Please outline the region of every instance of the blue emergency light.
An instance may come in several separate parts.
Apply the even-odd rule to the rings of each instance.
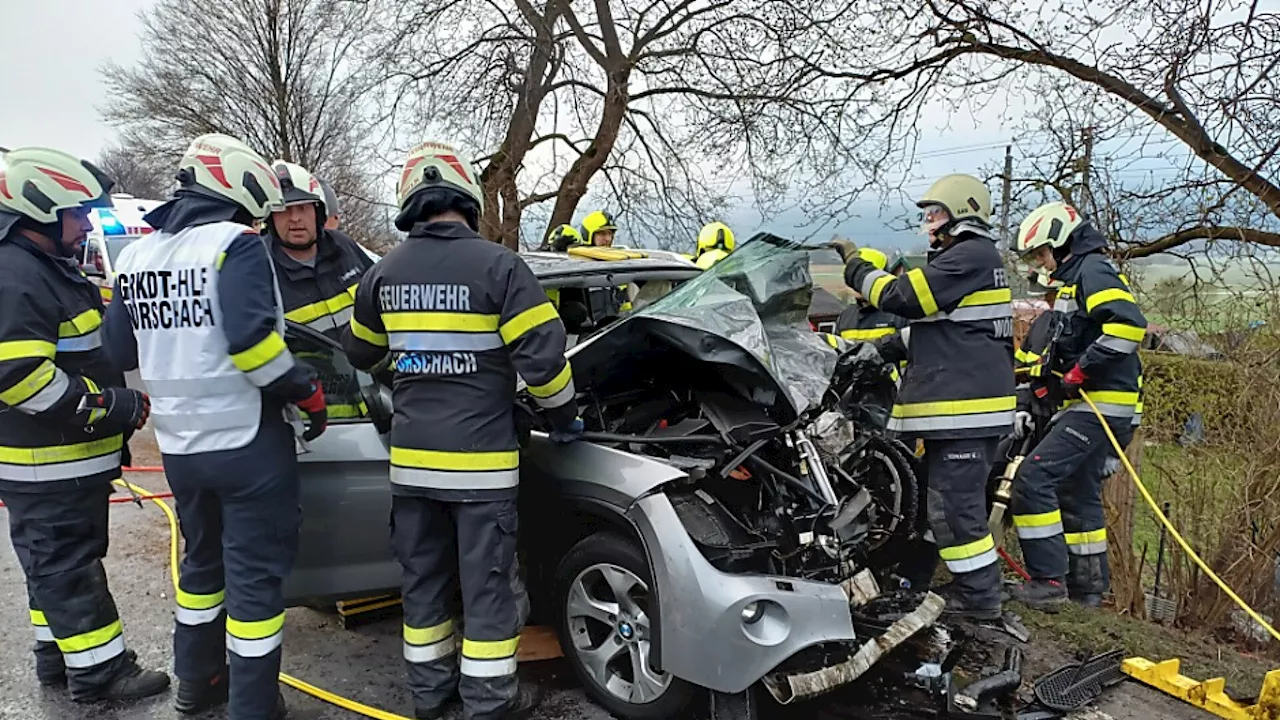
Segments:
[[[126,234],[126,228],[116,216],[111,211],[103,209],[98,209],[98,218],[104,235],[122,235]]]

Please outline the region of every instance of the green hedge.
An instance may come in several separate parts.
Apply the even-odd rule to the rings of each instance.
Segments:
[[[1212,441],[1240,428],[1238,413],[1242,411],[1241,395],[1247,384],[1244,369],[1226,360],[1205,360],[1158,352],[1143,352],[1144,378],[1144,426],[1146,439],[1165,442],[1175,440],[1182,434],[1186,422],[1193,413],[1201,413],[1204,419],[1206,439]]]

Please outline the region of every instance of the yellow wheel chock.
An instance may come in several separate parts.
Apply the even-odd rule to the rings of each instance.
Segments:
[[[1180,675],[1180,659],[1171,659],[1156,663],[1141,657],[1133,657],[1123,661],[1121,670],[1127,675],[1158,690],[1227,720],[1280,720],[1280,670],[1273,670],[1266,675],[1256,704],[1248,706],[1238,703],[1225,693],[1225,678],[1216,678],[1202,682]]]

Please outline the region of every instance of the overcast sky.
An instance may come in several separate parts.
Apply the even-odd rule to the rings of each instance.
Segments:
[[[94,157],[113,138],[113,130],[101,120],[99,111],[107,97],[99,69],[109,60],[126,65],[138,60],[139,10],[152,6],[152,0],[0,0],[0,15],[3,19],[5,53],[21,70],[0,75],[0,97],[21,100],[0,113],[0,146],[45,145],[85,157]],[[919,194],[927,187],[929,178],[950,172],[975,172],[979,167],[999,161],[1004,154],[999,145],[1011,138],[994,113],[988,118],[939,118],[938,128],[922,128],[921,154],[934,156],[921,159],[912,173],[906,192]],[[860,217],[836,226],[823,227],[815,236],[824,239],[835,231],[871,245],[911,247],[923,240],[917,233],[897,231],[894,223],[911,212],[909,198],[895,196],[883,212],[875,200],[855,209]],[[815,228],[798,228],[806,219],[790,213],[765,227],[769,230],[798,238],[814,232]],[[759,216],[746,206],[724,219],[747,233],[760,226]],[[57,25],[57,42],[51,38],[53,19]]]

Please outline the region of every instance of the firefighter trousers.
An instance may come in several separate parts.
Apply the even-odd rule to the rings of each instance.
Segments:
[[[1,493],[0,498],[8,509],[10,538],[26,579],[31,621],[35,629],[37,675],[43,680],[54,681],[65,672],[69,691],[73,699],[89,699],[133,664],[126,652],[121,624],[102,563],[108,548],[108,499],[112,489],[107,484],[48,493]]]
[[[403,568],[402,596],[404,609],[403,652],[416,709],[439,709],[457,694],[462,698],[466,720],[483,720],[500,717],[518,694],[516,651],[520,632],[528,613],[528,602],[518,571],[517,554],[518,513],[516,499],[482,502],[446,502],[425,497],[394,494],[391,518],[393,551]],[[456,626],[453,610],[458,584],[461,588],[463,615],[461,628]]]
[[[1101,423],[1091,412],[1064,412],[1050,427],[1044,438],[1031,452],[1020,467],[1012,501],[1013,519],[1029,574],[1036,580],[1066,581],[1072,596],[1104,594],[1109,586],[1109,570],[1102,493],[1108,460],[1117,457]],[[1108,419],[1109,425],[1122,447],[1127,447],[1135,431],[1130,418]]]
[[[952,589],[972,608],[1000,607],[1001,576],[994,541],[989,531],[986,499],[987,482],[994,462],[998,438],[928,439],[924,441],[927,490],[927,514],[940,557],[953,576]]]
[[[282,586],[296,556],[301,516],[295,444],[292,428],[281,419],[264,419],[256,438],[244,448],[182,456],[164,455],[164,466],[175,500],[186,551],[181,564],[174,633],[175,674],[183,681],[203,683],[217,675],[230,660],[230,696],[228,716],[232,720],[270,719],[276,708],[285,614]]]

